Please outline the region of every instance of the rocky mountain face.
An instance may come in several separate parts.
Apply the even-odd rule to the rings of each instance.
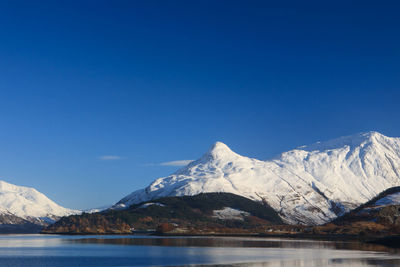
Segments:
[[[2,234],[23,233],[36,233],[40,231],[43,227],[43,225],[36,224],[22,218],[14,215],[7,212],[3,212],[0,216],[0,233]]]
[[[400,138],[391,138],[376,132],[367,132],[301,147],[284,153],[274,159],[263,161],[242,156],[234,152],[221,142],[214,144],[210,150],[197,160],[167,177],[157,179],[147,187],[134,192],[119,201],[113,208],[118,209],[126,208],[133,204],[169,196],[190,196],[208,192],[227,192],[246,197],[253,200],[268,203],[287,223],[311,225],[323,224],[347,212],[368,201],[381,192],[391,187],[400,186]]]
[[[387,226],[393,228],[397,228],[397,232],[400,232],[400,187],[394,187],[386,190],[366,203],[344,215],[334,220],[333,222],[338,225],[347,225],[357,223],[374,223],[383,226]]]
[[[359,240],[364,241],[392,246],[395,247],[399,247],[400,222],[400,187],[392,187],[382,192],[372,199],[353,210],[335,219],[330,223],[320,226],[315,226],[312,231],[313,234],[332,235],[351,235],[356,236]]]
[[[2,181],[0,181],[0,232],[11,232],[9,231],[24,232],[37,231],[41,228],[53,222],[63,216],[79,213],[79,211],[68,209],[60,206],[35,189],[33,188],[18,186]]]

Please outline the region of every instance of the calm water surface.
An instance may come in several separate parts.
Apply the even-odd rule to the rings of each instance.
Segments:
[[[269,266],[361,266],[400,266],[400,251],[389,249],[383,246],[361,244],[357,242],[339,242],[262,238],[203,237],[161,237],[139,236],[83,236],[31,235],[1,235],[0,240],[0,266],[120,266],[175,266],[200,265]]]

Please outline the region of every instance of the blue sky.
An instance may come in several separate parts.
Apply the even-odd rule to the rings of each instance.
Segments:
[[[89,208],[113,203],[132,191],[144,187],[155,178],[168,175],[179,167],[161,163],[199,158],[215,141],[222,141],[242,155],[266,159],[298,146],[364,131],[375,130],[389,136],[400,136],[400,18],[398,14],[400,4],[396,1],[337,1],[333,2],[319,1],[201,1],[9,1],[0,2],[0,179],[16,184],[35,187],[60,204],[70,208]]]

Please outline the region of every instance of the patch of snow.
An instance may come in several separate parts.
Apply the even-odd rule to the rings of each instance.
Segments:
[[[236,209],[230,208],[231,207],[226,207],[220,210],[214,210],[213,213],[213,217],[218,219],[227,220],[239,220],[243,221],[245,216],[250,216],[250,213]]]
[[[96,208],[88,209],[83,211],[83,212],[88,213],[95,213],[103,211],[108,209],[112,206],[111,205],[108,205],[104,206]]]
[[[139,208],[146,208],[150,206],[154,205],[162,207],[166,206],[165,205],[160,203],[152,203],[148,202],[150,203],[145,203],[138,207]]]

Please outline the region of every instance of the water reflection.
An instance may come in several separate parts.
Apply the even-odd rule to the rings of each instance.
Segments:
[[[400,254],[400,249],[392,249],[382,245],[363,243],[355,241],[342,242],[334,241],[321,241],[307,240],[285,239],[257,238],[218,237],[167,237],[139,238],[135,237],[107,238],[95,237],[97,238],[85,238],[73,240],[68,240],[71,242],[94,244],[125,245],[148,246],[161,246],[184,247],[231,247],[276,248],[297,248],[320,249],[353,250],[387,252],[396,253]]]
[[[382,246],[365,244],[354,242],[333,242],[289,239],[249,238],[221,237],[176,237],[124,236],[38,236],[0,236],[0,266],[124,266],[173,266],[202,265],[213,266],[217,265],[240,266],[266,266],[270,267],[281,266],[368,266],[400,266],[400,252]]]
[[[342,242],[287,239],[249,238],[221,237],[152,237],[104,238],[99,237],[95,238],[85,238],[69,241],[84,244],[118,245],[148,247],[156,246],[167,247],[192,248],[195,250],[189,250],[192,254],[192,261],[195,257],[194,254],[198,253],[202,254],[202,259],[209,263],[224,263],[229,262],[238,266],[333,266],[400,266],[400,251],[397,249],[392,249],[379,245],[356,242]],[[206,250],[200,250],[200,248],[206,248]]]

